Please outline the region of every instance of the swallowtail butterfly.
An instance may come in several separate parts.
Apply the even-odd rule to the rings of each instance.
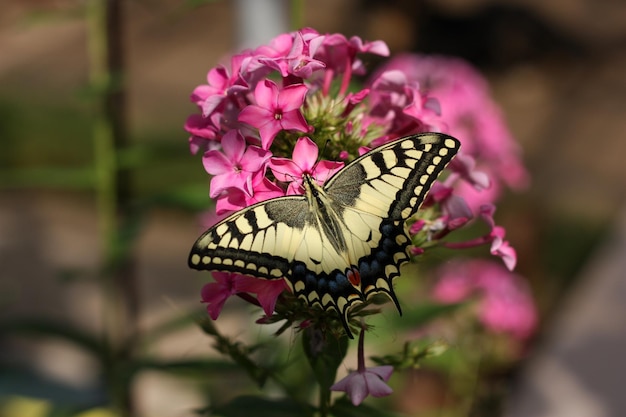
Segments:
[[[400,274],[400,267],[410,259],[409,250],[411,243],[406,224],[407,220],[416,213],[434,181],[459,150],[460,142],[454,138],[441,133],[424,133],[398,139],[371,150],[345,166],[321,186],[310,176],[303,177],[304,194],[279,197],[252,205],[234,213],[207,230],[192,247],[188,262],[190,267],[198,270],[227,271],[267,279],[285,279],[292,292],[310,305],[317,305],[326,310],[333,309],[337,311],[349,335],[348,314],[350,307],[363,302],[378,293],[387,294],[401,312],[391,281]]]

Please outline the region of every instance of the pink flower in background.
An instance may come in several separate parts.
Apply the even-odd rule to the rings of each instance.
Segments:
[[[508,270],[499,264],[483,260],[467,260],[453,262],[439,269],[437,274],[439,278],[432,291],[433,298],[444,303],[454,303],[463,301],[472,296],[476,297],[478,305],[478,318],[485,327],[493,332],[509,334],[516,339],[523,340],[531,336],[537,327],[537,311],[530,291],[524,279]]]
[[[299,194],[303,193],[302,183],[304,175],[310,175],[321,185],[339,170],[344,165],[343,162],[327,161],[318,161],[318,148],[316,144],[307,137],[301,137],[297,142],[294,148],[293,155],[293,159],[283,158],[272,158],[269,163],[269,166],[277,180],[289,184],[287,191],[287,195]]]
[[[239,115],[239,120],[259,129],[263,149],[268,149],[277,133],[283,130],[296,130],[302,132],[307,132],[309,127],[300,110],[305,98],[308,89],[304,84],[290,85],[281,90],[272,80],[267,80],[258,83],[254,91],[256,103],[246,106]]]
[[[466,249],[487,244],[491,244],[490,251],[493,256],[499,256],[509,270],[513,270],[517,262],[516,251],[504,239],[506,232],[504,228],[496,225],[493,216],[495,212],[495,206],[492,204],[485,204],[479,208],[479,218],[488,225],[489,229],[488,233],[479,237],[459,242],[455,242],[447,241],[442,243],[442,246],[452,249]],[[446,228],[441,228],[444,232],[453,228],[446,224]]]
[[[429,131],[441,131],[438,127],[439,121],[439,107],[436,100],[426,96],[419,90],[418,84],[409,80],[403,72],[390,70],[382,72],[379,77],[375,78],[370,86],[371,116],[377,118],[380,123],[387,127],[387,130],[394,134],[385,136],[378,141],[373,142],[374,147],[380,145],[386,141],[411,134]]]
[[[390,60],[379,72],[398,70],[405,74],[408,80],[419,84],[420,91],[437,99],[441,109],[441,119],[444,125],[443,131],[459,139],[462,143],[461,153],[473,156],[479,167],[487,172],[492,180],[497,180],[494,186],[499,187],[500,181],[513,188],[524,188],[528,182],[528,175],[521,161],[519,147],[506,126],[506,122],[497,105],[491,98],[486,80],[468,63],[458,58],[412,54],[401,54]]]

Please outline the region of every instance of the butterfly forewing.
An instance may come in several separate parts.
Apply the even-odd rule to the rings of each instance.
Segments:
[[[393,291],[392,279],[400,274],[400,266],[409,260],[408,248],[411,242],[406,230],[405,221],[417,211],[433,182],[459,149],[459,141],[440,133],[426,133],[399,139],[374,149],[353,161],[337,173],[321,188],[311,182],[307,187],[307,195],[282,197],[259,203],[239,211],[215,225],[199,238],[191,252],[188,265],[196,269],[230,271],[268,279],[286,279],[292,291],[310,304],[337,310],[348,333],[347,316],[350,307],[361,302],[378,293],[387,294],[400,309]]]
[[[188,262],[190,267],[194,269],[233,272],[269,279],[279,279],[285,277],[295,254],[293,249],[302,239],[305,228],[305,221],[303,217],[306,213],[308,206],[304,196],[289,196],[258,203],[235,213],[208,229],[194,244]]]
[[[326,183],[325,188],[331,198],[348,206],[386,218],[406,220],[417,211],[433,182],[458,151],[459,141],[447,135],[436,133],[426,133],[411,136],[385,144],[363,155],[351,163]]]

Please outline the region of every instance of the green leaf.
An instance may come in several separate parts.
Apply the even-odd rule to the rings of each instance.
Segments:
[[[389,417],[402,417],[402,415],[390,412],[389,410],[382,410],[374,408],[363,403],[357,406],[355,406],[349,401],[347,397],[342,397],[334,403],[330,410],[331,415],[335,417],[378,417],[382,416]]]
[[[302,417],[314,416],[314,408],[307,404],[300,403],[289,399],[272,400],[255,396],[239,396],[226,404],[212,408],[212,415],[224,417],[291,417],[295,416]]]

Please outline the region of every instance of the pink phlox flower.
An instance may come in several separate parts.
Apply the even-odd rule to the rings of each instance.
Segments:
[[[478,282],[485,288],[484,295],[480,305],[479,318],[486,327],[497,333],[508,333],[519,340],[527,339],[534,331],[537,325],[537,312],[532,298],[525,282],[519,276],[511,275],[509,279],[498,278],[497,282],[488,283],[486,287],[484,282]]]
[[[513,188],[521,188],[528,184],[528,175],[520,159],[520,150],[508,128],[499,108],[490,95],[488,83],[475,68],[468,63],[458,58],[409,54],[402,54],[394,57],[378,71],[399,70],[406,74],[408,80],[418,82],[423,93],[437,98],[441,105],[442,119],[446,126],[445,132],[459,139],[463,144],[464,153],[473,156],[494,180],[501,180]]]
[[[244,137],[236,130],[231,130],[223,136],[221,143],[223,152],[216,150],[210,150],[206,152],[203,157],[203,163],[206,171],[210,174],[214,176],[211,180],[210,189],[210,197],[215,198],[230,188],[237,188],[250,196],[253,194],[252,187],[252,177],[256,173],[264,170],[267,162],[271,156],[271,152],[265,150],[253,145],[247,146]]]
[[[427,97],[421,92],[418,83],[409,81],[403,72],[395,70],[382,72],[371,84],[370,101],[371,105],[370,116],[378,118],[381,124],[387,127],[388,131],[393,132],[395,137],[400,137],[405,135],[427,131],[440,131],[439,122],[438,107],[434,99]]]
[[[455,193],[463,198],[474,214],[475,213],[479,213],[482,206],[492,204],[497,201],[501,193],[502,187],[501,183],[489,181],[489,188],[479,189],[468,181],[456,181],[454,186]]]
[[[471,156],[461,153],[456,156],[449,164],[449,168],[460,176],[478,190],[482,190],[487,189],[492,185],[488,174],[480,170],[476,169],[476,160]]]
[[[213,121],[198,114],[193,114],[188,117],[184,126],[185,130],[191,134],[189,140],[190,152],[195,155],[199,152],[203,153],[206,151],[219,148],[218,130],[214,125]]]
[[[293,41],[290,51],[285,56],[269,57],[262,57],[258,58],[259,62],[279,71],[282,77],[286,77],[290,74],[300,78],[309,78],[312,73],[325,67],[323,62],[313,58],[316,51],[324,40],[324,36],[318,36],[310,37],[306,42],[302,32],[296,32]]]
[[[227,299],[240,291],[240,287],[244,281],[255,278],[253,278],[234,273],[220,272],[213,272],[212,274],[215,281],[204,285],[201,291],[201,300],[203,303],[207,303],[207,310],[210,316],[213,320],[217,319]]]
[[[367,98],[369,94],[370,90],[366,88],[355,93],[349,92],[344,101],[346,106],[343,112],[343,116],[347,116],[351,113],[353,109]]]
[[[317,32],[312,29],[305,28],[297,32],[280,34],[270,41],[268,45],[263,45],[252,51],[249,57],[244,63],[242,67],[243,78],[252,86],[256,85],[261,79],[274,70],[278,70],[282,73],[288,74],[289,65],[287,57],[292,53],[297,33],[298,33],[306,45],[311,39],[320,36]],[[296,57],[292,56],[292,63],[294,58]]]
[[[199,86],[195,88],[190,99],[201,107],[202,113],[205,117],[211,114],[220,107],[229,94],[233,94],[246,91],[249,88],[241,81],[237,75],[232,79],[228,71],[225,67],[220,65],[210,70],[207,76],[208,84]]]
[[[277,180],[288,184],[287,195],[303,194],[302,184],[304,175],[308,175],[312,177],[321,185],[344,166],[344,162],[322,160],[321,162],[317,160],[319,151],[317,146],[312,140],[307,137],[301,137],[297,141],[292,154],[292,159],[275,157],[270,159],[269,166]]]
[[[216,211],[217,215],[233,212],[249,206],[253,204],[273,198],[284,196],[285,194],[283,190],[264,176],[264,173],[258,172],[252,176],[252,196],[237,188],[229,188],[218,197],[216,203]]]
[[[234,273],[220,272],[213,272],[212,274],[215,281],[204,285],[201,291],[201,298],[203,303],[207,303],[207,310],[210,316],[213,320],[217,319],[227,299],[236,294],[241,293],[253,293],[257,294],[258,302],[263,308],[265,312],[268,316],[273,313],[277,297],[279,296],[286,287],[284,280],[269,281]]]
[[[490,253],[501,258],[503,262],[509,270],[513,270],[516,263],[516,252],[504,238],[506,232],[504,228],[500,226],[496,226],[493,216],[495,212],[495,207],[492,203],[481,206],[479,213],[479,218],[485,222],[489,228],[489,232],[482,236],[462,242],[443,242],[442,246],[452,249],[465,249],[487,244],[490,244]]]
[[[519,340],[524,340],[532,334],[537,325],[537,311],[530,291],[524,279],[520,276],[512,273],[500,265],[484,260],[466,260],[451,263],[441,268],[438,272],[439,278],[431,293],[435,300],[445,303],[458,303],[473,295],[477,296],[478,308],[478,319],[489,330],[499,333],[507,333]]]
[[[333,385],[329,388],[334,391],[342,391],[346,393],[354,406],[358,406],[366,397],[370,395],[374,397],[382,397],[390,395],[393,391],[386,383],[393,372],[393,366],[386,365],[368,368],[361,372],[357,371],[352,372],[347,376]]]
[[[241,292],[244,292],[256,294],[257,298],[267,317],[273,314],[278,296],[284,291],[288,289],[288,287],[284,279],[271,280],[259,279],[255,279],[251,280],[246,280],[241,282],[238,288]]]
[[[361,156],[372,150],[372,148],[367,146],[361,146],[358,148],[358,152],[359,156]]]
[[[250,55],[258,58],[263,57],[274,58],[287,56],[293,45],[294,41],[294,33],[284,33],[276,36],[276,37],[269,41],[267,45],[262,45],[256,48]]]
[[[417,219],[409,228],[409,233],[412,235],[416,234],[423,230],[426,225],[426,221],[423,219]]]
[[[424,206],[428,207],[434,203],[438,203],[441,207],[442,213],[446,218],[447,222],[456,225],[452,228],[457,228],[466,223],[474,217],[472,212],[463,198],[455,194],[454,189],[440,182],[435,181],[432,186],[424,202]]]
[[[510,246],[509,242],[504,240],[506,232],[504,228],[496,225],[493,216],[495,212],[495,206],[491,204],[486,204],[480,208],[480,216],[483,220],[490,228],[487,238],[491,241],[490,253],[501,258],[503,262],[510,271],[514,269],[517,261],[515,249]]]
[[[309,127],[299,109],[303,105],[308,88],[303,84],[294,84],[281,89],[271,80],[266,80],[258,83],[255,89],[254,96],[257,103],[246,106],[239,115],[239,120],[259,129],[260,136],[263,149],[268,149],[278,132],[282,130],[294,130],[308,133]]]
[[[358,368],[329,388],[333,391],[343,391],[347,394],[354,406],[358,406],[367,396],[382,397],[390,395],[393,391],[386,383],[393,372],[393,366],[386,365],[369,368],[365,367],[364,351],[363,346],[364,330],[361,330],[358,348]]]
[[[385,42],[381,41],[365,42],[357,36],[353,36],[349,40],[342,34],[335,33],[326,35],[323,43],[316,56],[319,59],[326,63],[329,69],[335,72],[340,73],[350,69],[350,72],[361,75],[365,72],[365,68],[361,60],[355,56],[359,53],[369,53],[381,56],[389,56],[390,52],[388,47]],[[346,68],[346,63],[350,63],[350,67]]]
[[[500,257],[508,269],[512,271],[515,267],[517,258],[516,252],[514,248],[510,246],[509,242],[504,240],[505,233],[505,229],[500,226],[495,226],[489,235],[493,238],[491,245],[490,252],[492,255]]]
[[[454,273],[452,266],[449,266],[440,270],[440,277],[433,288],[431,294],[434,299],[442,303],[449,304],[462,302],[468,298],[476,288],[476,278],[471,274],[461,273],[461,270],[457,271],[460,273]],[[461,266],[457,263],[453,264],[458,268]]]

